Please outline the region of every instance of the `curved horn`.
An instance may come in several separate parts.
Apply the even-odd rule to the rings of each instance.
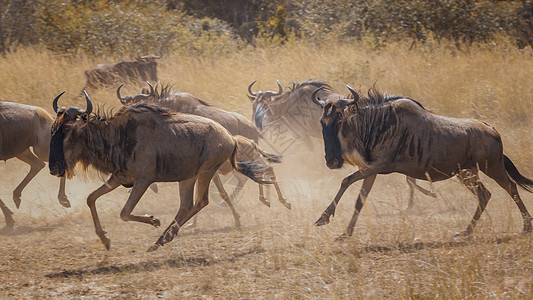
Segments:
[[[151,83],[147,81],[145,82],[149,85],[150,89],[150,94],[148,95],[152,96],[156,96],[155,95],[154,87],[150,84]]]
[[[355,104],[356,108],[358,108],[357,102],[359,101],[360,97],[356,91],[348,85],[346,85],[346,86],[352,94],[354,97],[353,103]]]
[[[62,92],[53,99],[53,104],[52,102],[54,112],[56,112],[57,114],[58,108],[57,103],[59,98],[66,92],[64,91]]]
[[[325,102],[321,100],[316,98],[316,94],[322,89],[326,87],[325,86],[321,86],[317,88],[312,92],[311,97],[314,103],[315,103],[323,108],[325,106]]]
[[[93,106],[91,101],[88,95],[85,90],[83,91],[86,99],[87,107],[85,111],[87,114],[88,115],[92,112]]]
[[[278,92],[271,95],[276,96],[281,95],[283,91],[283,89],[279,81],[280,80],[275,81],[277,82],[278,88]]]
[[[131,100],[131,96],[121,97],[120,91],[121,87],[125,84],[122,84],[118,87],[117,92],[117,96],[119,100],[120,100],[122,104],[126,104],[130,102]]]
[[[248,87],[248,92],[253,96],[257,96],[257,93],[254,93],[251,88],[252,88],[252,87],[256,81],[255,79]]]

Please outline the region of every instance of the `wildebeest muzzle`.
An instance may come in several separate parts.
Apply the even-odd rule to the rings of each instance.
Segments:
[[[326,164],[328,168],[333,169],[337,169],[342,167],[344,162],[342,155],[340,141],[338,135],[338,131],[336,127],[333,122],[328,125],[323,125],[323,135],[325,150],[325,154]]]

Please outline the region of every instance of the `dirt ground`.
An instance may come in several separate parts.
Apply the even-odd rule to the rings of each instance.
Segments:
[[[290,212],[278,202],[273,188],[268,189],[269,208],[258,201],[257,185],[249,181],[236,204],[243,226],[237,230],[229,210],[213,192],[210,203],[199,215],[196,228],[183,228],[173,241],[154,252],[145,252],[176,214],[179,206],[177,183],[159,184],[159,193],[148,190],[133,213],[154,215],[161,219],[162,228],[119,220],[119,212],[128,195],[127,189],[122,187],[100,198],[97,203],[101,221],[111,241],[111,250],[106,250],[96,235],[84,198],[102,182],[97,178],[75,178],[67,182],[67,193],[73,208],[62,208],[56,200],[60,180],[50,176],[46,167],[23,192],[21,209],[16,210],[10,195],[28,168],[22,163],[12,159],[0,167],[1,182],[0,197],[13,211],[16,223],[14,232],[0,234],[0,298],[27,299],[31,298],[80,299],[122,298],[126,299],[143,298],[271,299],[278,298],[310,299],[323,298],[343,299],[370,298],[530,298],[533,294],[533,260],[531,235],[521,235],[522,221],[518,209],[507,195],[492,180],[482,177],[494,196],[471,238],[455,239],[453,233],[464,229],[474,213],[477,200],[456,180],[422,185],[435,191],[438,199],[416,193],[416,209],[406,211],[408,188],[403,175],[387,175],[378,178],[359,219],[353,237],[341,243],[333,239],[345,230],[352,213],[356,195],[361,185],[357,182],[345,194],[331,223],[319,228],[312,225],[333,198],[342,178],[356,169],[348,166],[334,172],[323,166],[322,149],[317,146],[317,155],[307,157],[300,152],[285,153],[284,162],[276,167],[277,175],[292,207]],[[533,212],[533,194],[520,190],[527,207]],[[226,185],[231,191],[232,179],[228,176]]]

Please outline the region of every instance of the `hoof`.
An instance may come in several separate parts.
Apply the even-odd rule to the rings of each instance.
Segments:
[[[344,233],[335,238],[335,241],[344,241],[348,238],[351,237],[346,233]]]
[[[101,238],[102,243],[103,243],[107,250],[110,250],[111,244],[110,238],[109,240],[107,237],[102,237],[104,238]]]
[[[454,237],[466,237],[470,235],[470,232],[466,230],[464,231],[454,233]]]
[[[260,197],[260,199],[259,199],[262,203],[268,207],[271,207],[271,205],[269,201],[265,198],[264,197]]]
[[[21,197],[19,196],[13,196],[13,200],[17,209],[19,209],[21,202]]]
[[[428,194],[428,196],[435,198],[437,198],[436,192],[435,194],[433,191],[429,191]]]
[[[154,244],[150,246],[147,250],[147,252],[152,252],[156,250],[161,246],[157,244]]]
[[[64,197],[58,197],[59,202],[63,207],[67,208],[71,208],[71,206],[70,202],[66,196]]]
[[[159,219],[156,217],[150,215],[146,215],[147,218],[149,218],[152,225],[157,228],[158,227],[160,227],[161,223]]]
[[[322,226],[328,224],[329,224],[329,216],[325,215],[322,216],[322,217],[315,222],[315,226]]]
[[[291,210],[292,206],[291,203],[284,201],[280,201],[287,209]]]

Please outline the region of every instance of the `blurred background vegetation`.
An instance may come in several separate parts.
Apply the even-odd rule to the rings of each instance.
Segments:
[[[457,49],[466,50],[474,43],[491,44],[503,37],[519,48],[533,45],[533,1],[519,0],[504,1],[488,0],[443,0],[435,1],[413,0],[197,0],[73,0],[66,1],[50,0],[0,0],[0,53],[15,51],[21,46],[41,45],[55,52],[85,54],[92,56],[110,55],[119,57],[150,53],[159,54],[199,54],[230,53],[238,49],[273,43],[283,43],[294,39],[316,42],[332,41],[341,42],[361,41],[378,48],[398,40],[409,41],[412,47],[418,47],[430,41],[434,43],[451,42]]]

